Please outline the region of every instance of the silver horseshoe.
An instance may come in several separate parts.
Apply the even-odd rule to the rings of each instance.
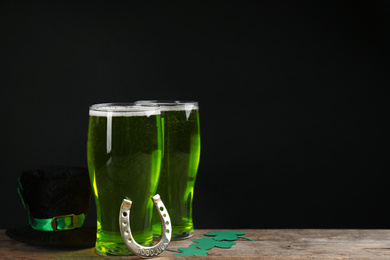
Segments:
[[[144,258],[148,258],[157,256],[161,254],[168,246],[170,242],[172,230],[171,225],[171,221],[168,213],[159,195],[157,193],[152,199],[160,217],[161,222],[162,226],[162,233],[160,241],[156,245],[149,247],[142,246],[137,243],[134,239],[131,232],[130,225],[130,209],[132,205],[132,200],[123,199],[120,210],[119,221],[120,229],[122,238],[124,242],[128,249],[136,255]]]

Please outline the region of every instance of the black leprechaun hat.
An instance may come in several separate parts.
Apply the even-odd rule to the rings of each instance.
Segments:
[[[86,248],[95,246],[96,232],[96,228],[88,227],[83,227],[84,221],[90,205],[92,191],[87,168],[78,167],[58,166],[48,166],[37,169],[24,171],[19,179],[20,186],[18,191],[24,206],[28,212],[29,226],[12,228],[6,230],[6,234],[11,238],[31,245],[68,248]]]

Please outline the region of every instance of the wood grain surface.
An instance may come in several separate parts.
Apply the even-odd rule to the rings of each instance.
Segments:
[[[241,238],[234,242],[238,243],[229,249],[224,249],[216,248],[210,249],[207,257],[196,257],[196,259],[307,259],[390,259],[390,230],[330,230],[308,229],[275,229],[271,230],[251,229],[242,229],[241,231],[246,232],[245,236],[254,239],[255,241],[246,240]],[[31,246],[8,238],[5,234],[5,230],[0,230],[0,259],[90,259],[105,258],[96,254],[94,248],[79,250],[62,250]],[[192,243],[191,239],[204,237],[203,234],[214,230],[197,230],[193,238],[180,241],[172,241],[168,248],[175,249],[188,246]],[[157,258],[161,260],[178,258],[173,256],[176,252],[165,251],[162,255]],[[128,257],[113,257],[113,259],[139,259],[135,256]],[[195,259],[192,257],[180,257],[186,259]]]

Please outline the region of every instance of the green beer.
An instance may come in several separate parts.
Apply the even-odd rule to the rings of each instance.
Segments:
[[[193,236],[194,230],[192,216],[192,203],[194,190],[194,186],[197,173],[200,156],[200,138],[199,111],[197,102],[165,101],[139,101],[135,103],[144,106],[156,106],[160,107],[161,113],[161,119],[163,123],[163,157],[159,185],[156,192],[163,198],[165,205],[170,215],[173,230],[172,239],[183,239]],[[154,211],[152,220],[153,226],[153,231],[156,238],[161,234],[161,226],[158,214]]]
[[[135,239],[138,243],[144,246],[152,246],[153,238],[153,232],[151,220],[153,209],[152,196],[156,194],[160,170],[162,145],[161,140],[161,128],[160,111],[156,109],[135,107],[130,104],[100,104],[91,106],[90,112],[87,149],[89,173],[94,192],[97,212],[97,232],[96,249],[99,254],[106,255],[127,255],[131,254],[122,240],[119,228],[119,211],[123,198],[133,200],[132,212],[130,225]]]

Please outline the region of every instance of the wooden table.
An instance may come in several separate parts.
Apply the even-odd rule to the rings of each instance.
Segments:
[[[255,241],[246,240],[241,238],[234,242],[238,243],[229,249],[224,249],[216,248],[210,249],[207,257],[181,257],[185,259],[254,259],[390,259],[390,230],[330,230],[308,229],[275,229],[271,230],[253,229],[239,230],[247,233],[243,236],[254,239]],[[44,248],[32,246],[19,242],[13,240],[7,237],[4,230],[0,230],[0,259],[68,259],[72,258],[81,259],[90,259],[105,258],[96,254],[93,248],[80,250],[61,250]],[[193,243],[191,239],[180,241],[172,241],[168,248],[175,249],[188,246]],[[161,260],[170,259],[181,259],[173,256],[175,252],[165,251],[162,255],[157,258]],[[193,238],[199,238],[204,237],[203,234],[212,230],[197,230]],[[115,257],[112,259],[139,259],[132,255],[131,257]]]

